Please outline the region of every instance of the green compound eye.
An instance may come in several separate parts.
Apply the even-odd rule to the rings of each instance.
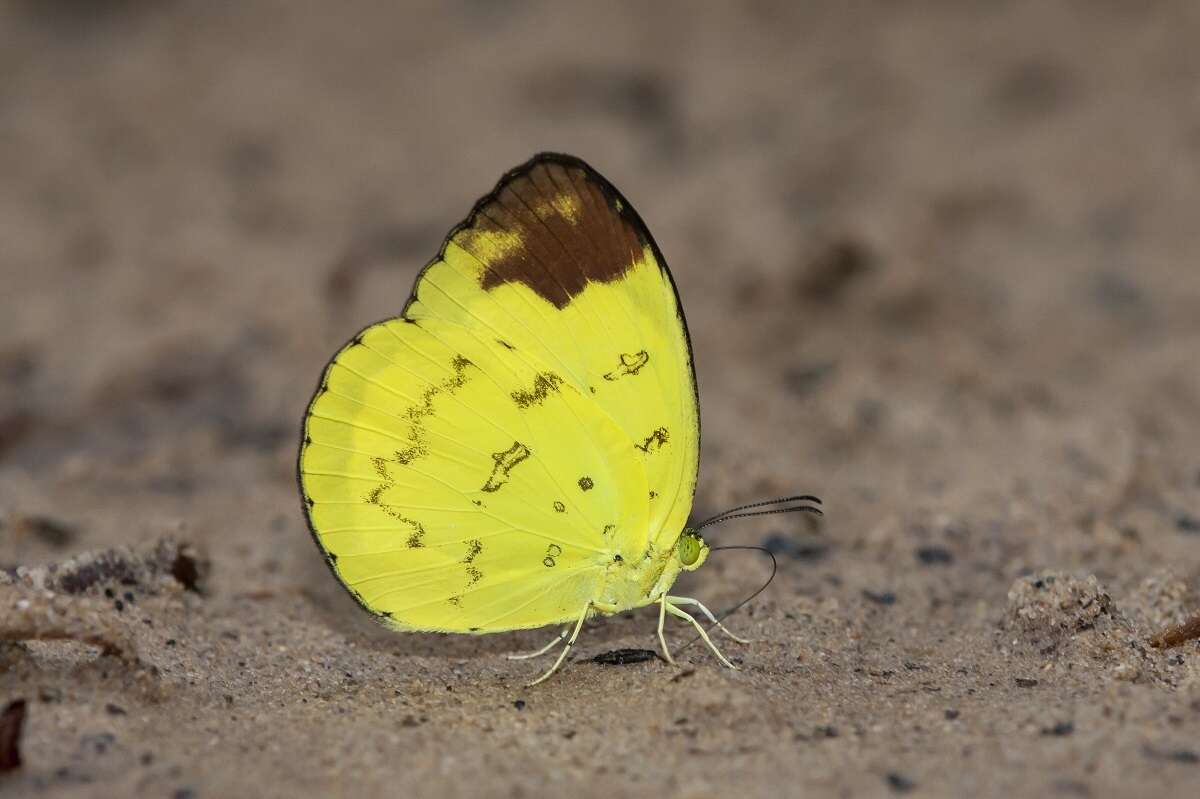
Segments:
[[[682,564],[686,566],[690,566],[696,562],[701,552],[701,541],[699,537],[689,531],[685,533],[680,539],[678,545],[678,555]]]

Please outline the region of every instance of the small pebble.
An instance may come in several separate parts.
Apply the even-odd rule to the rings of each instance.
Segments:
[[[915,552],[917,558],[923,565],[946,565],[951,564],[954,560],[954,556],[948,549],[938,546],[920,546]]]
[[[1177,749],[1162,749],[1146,744],[1143,748],[1143,752],[1148,758],[1159,760],[1165,760],[1183,764],[1193,765],[1200,764],[1200,754],[1193,750],[1181,748]]]
[[[1200,517],[1195,516],[1187,513],[1182,513],[1176,517],[1176,527],[1180,532],[1189,533],[1200,533]]]
[[[882,605],[889,606],[895,604],[897,598],[895,593],[889,590],[877,592],[869,589],[862,589],[862,596],[872,602]]]
[[[809,561],[816,561],[825,558],[829,552],[829,545],[820,541],[802,541],[781,533],[772,533],[762,541],[761,545],[774,555],[785,556],[796,560]]]
[[[1060,737],[1070,735],[1074,732],[1074,724],[1069,721],[1059,721],[1052,726],[1041,729],[1041,734],[1045,736],[1055,736]]]
[[[116,738],[112,733],[99,733],[97,734],[91,734],[82,736],[81,743],[84,747],[90,749],[97,754],[104,755],[115,742]]]

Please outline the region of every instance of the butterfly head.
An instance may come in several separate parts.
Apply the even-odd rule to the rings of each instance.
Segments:
[[[700,567],[707,558],[710,548],[698,531],[688,528],[683,531],[676,546],[676,554],[684,571],[692,571]]]
[[[685,528],[676,544],[675,555],[679,562],[680,570],[693,571],[701,566],[707,558],[711,549],[699,532],[706,527],[723,523],[732,519],[797,512],[806,512],[818,515],[823,515],[819,506],[821,502],[819,498],[809,495],[796,495],[778,499],[752,503],[736,507],[705,520],[694,526]],[[718,547],[718,549],[729,548],[746,548],[744,547]]]

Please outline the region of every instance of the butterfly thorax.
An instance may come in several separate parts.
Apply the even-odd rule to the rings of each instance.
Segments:
[[[594,604],[601,612],[610,614],[644,606],[657,601],[670,589],[682,571],[691,571],[702,565],[710,549],[694,531],[684,530],[673,545],[662,549],[649,549],[637,563],[630,564],[623,560],[614,562],[607,570],[599,594]]]

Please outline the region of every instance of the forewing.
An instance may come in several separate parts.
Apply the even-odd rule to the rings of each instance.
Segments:
[[[645,470],[648,488],[641,500],[647,507],[646,540],[666,546],[675,540],[691,509],[699,450],[699,421],[693,369],[685,322],[669,270],[644,224],[629,204],[605,179],[577,158],[544,154],[505,176],[497,187],[447,239],[439,256],[422,272],[405,315],[416,320],[440,319],[462,324],[524,358],[548,365],[568,385],[593,401],[624,435],[624,446]]]

